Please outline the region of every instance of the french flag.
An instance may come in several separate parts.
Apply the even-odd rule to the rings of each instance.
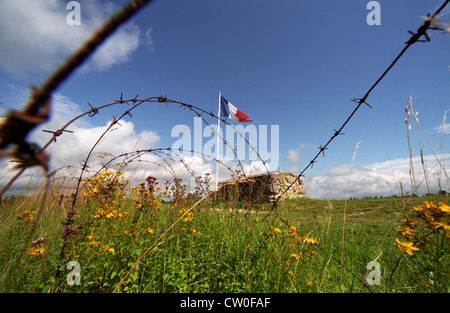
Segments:
[[[233,121],[240,122],[251,122],[253,121],[249,119],[249,116],[238,109],[224,98],[222,96],[221,98],[220,105],[221,105],[220,109],[221,109],[220,117],[230,117]]]

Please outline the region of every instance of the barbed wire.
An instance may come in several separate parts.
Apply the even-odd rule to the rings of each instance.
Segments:
[[[50,99],[53,92],[105,41],[109,36],[115,32],[120,25],[127,21],[146,5],[154,0],[132,0],[109,19],[74,53],[60,66],[59,66],[40,88],[33,87],[31,98],[22,111],[10,111],[6,119],[0,126],[0,157],[7,156],[15,158],[20,162],[18,166],[20,170],[4,187],[0,192],[0,199],[16,179],[29,167],[38,165],[43,167],[48,180],[50,175],[47,167],[49,156],[42,151],[45,150],[32,145],[26,141],[26,137],[36,126],[45,122],[48,120],[51,106]],[[54,141],[62,132],[54,132]],[[13,151],[7,151],[8,146],[14,146]]]
[[[16,114],[25,113],[27,119],[31,117],[37,117],[37,121],[30,122],[26,125],[21,116],[15,128],[20,126],[29,128],[45,121],[48,117],[48,111],[40,112],[48,104],[50,96],[65,79],[88,58],[104,40],[116,30],[119,25],[126,21],[152,0],[133,0],[111,18],[97,31],[92,35],[90,39],[59,68],[55,72],[42,87],[35,89],[30,101],[23,112],[15,112]],[[127,115],[132,117],[131,111],[142,103],[147,102],[174,103],[192,111],[198,116],[221,138],[224,143],[228,144],[213,127],[209,125],[202,115],[206,114],[218,119],[230,126],[244,139],[246,143],[256,154],[270,176],[265,160],[260,157],[254,146],[250,145],[247,139],[225,120],[207,111],[193,105],[170,99],[161,96],[144,99],[138,99],[138,95],[134,98],[124,101],[122,93],[119,100],[96,108],[89,103],[90,110],[74,118],[61,128],[55,131],[47,130],[43,131],[53,134],[52,138],[30,158],[21,160],[23,164],[19,171],[0,192],[0,197],[22,173],[29,167],[42,164],[47,171],[48,156],[42,153],[51,143],[56,142],[57,138],[64,133],[71,133],[66,128],[77,119],[87,115],[91,117],[97,115],[99,110],[119,103],[132,104],[133,106],[124,112],[121,117],[114,117],[107,130],[101,136],[89,153],[83,166],[82,173],[86,168],[90,155],[95,147],[112,126],[118,123],[120,119]],[[362,98],[350,99],[358,104],[338,130],[334,129],[333,135],[325,144],[318,147],[319,151],[315,156],[298,175],[296,179],[275,199],[274,206],[295,183],[300,182],[306,171],[316,163],[318,158],[321,154],[325,157],[325,151],[333,140],[340,135],[344,135],[343,130],[363,104],[373,108],[367,101],[370,94],[404,54],[410,46],[418,42],[427,42],[431,40],[426,31],[430,29],[448,31],[437,23],[439,13],[443,10],[450,0],[446,0],[432,16],[428,14],[423,24],[418,28],[417,32],[408,31],[411,35],[410,39],[405,42],[406,45],[394,60],[370,88]],[[3,147],[10,143],[28,144],[23,140],[27,132],[20,136],[16,136],[8,139],[9,124],[14,121],[13,117],[9,117],[0,130]],[[245,177],[245,172],[238,157],[237,161]],[[230,146],[232,152],[237,156],[235,149]],[[19,156],[19,151],[14,156]]]
[[[133,118],[132,111],[144,104],[161,104],[165,105],[172,104],[179,105],[179,107],[188,110],[201,119],[220,139],[230,150],[234,155],[237,161],[237,165],[241,170],[242,174],[245,178],[246,174],[243,165],[237,154],[236,150],[225,140],[218,130],[207,121],[204,116],[209,116],[215,120],[219,119],[227,126],[231,127],[236,133],[255,154],[261,163],[265,168],[267,175],[270,175],[266,162],[260,155],[255,147],[251,145],[247,138],[225,119],[218,117],[213,113],[197,106],[176,100],[169,99],[163,96],[144,98],[140,99],[138,95],[130,99],[125,99],[122,92],[119,99],[107,104],[99,106],[95,106],[88,102],[90,110],[84,112],[73,118],[57,130],[42,130],[42,131],[53,135],[43,146],[38,153],[42,153],[52,144],[56,143],[58,138],[64,134],[74,133],[68,128],[76,121],[84,117],[94,117],[102,110],[113,106],[122,104],[128,107],[120,116],[114,116],[107,128],[99,137],[96,142],[91,148],[85,160],[82,162],[80,176],[78,180],[74,201],[79,190],[83,177],[84,172],[87,172],[89,167],[88,162],[94,150],[98,145],[106,134],[116,125],[120,125],[120,121],[126,117]],[[13,176],[0,192],[1,197],[21,175],[27,169],[37,164],[25,164],[14,177]],[[228,165],[221,161],[200,152],[192,150],[186,151],[206,157],[221,164],[230,170]],[[48,171],[47,162],[41,164]],[[54,171],[45,176],[51,176],[56,172]],[[171,153],[178,153],[173,148]],[[151,153],[152,149],[146,151]],[[154,147],[153,151],[158,151]],[[181,149],[177,149],[182,153]]]
[[[325,157],[324,151],[328,149],[328,147],[333,140],[340,135],[344,135],[343,130],[363,104],[367,105],[370,109],[372,106],[367,101],[370,94],[375,88],[384,78],[410,47],[417,42],[427,42],[432,41],[427,33],[428,29],[447,31],[436,22],[437,16],[446,6],[450,1],[450,0],[446,0],[433,15],[427,14],[425,21],[418,29],[417,32],[409,31],[407,32],[411,34],[411,38],[405,42],[406,46],[401,51],[394,60],[368,90],[362,98],[355,98],[350,100],[357,103],[357,105],[341,126],[337,130],[333,129],[334,132],[332,136],[325,144],[318,147],[319,151],[304,168],[298,175],[296,179],[281,193],[278,195],[273,204],[275,209],[276,204],[282,197],[297,181],[300,182],[303,175],[310,167],[312,168],[321,154]],[[420,38],[425,37],[425,40]]]
[[[117,14],[112,17],[86,41],[84,45],[53,73],[41,88],[35,88],[30,100],[22,112],[14,111],[0,127],[0,157],[7,155],[15,157],[22,161],[22,166],[19,171],[6,185],[0,192],[0,197],[23,172],[31,166],[40,165],[46,169],[47,183],[50,175],[47,171],[48,160],[47,155],[42,153],[50,144],[57,142],[57,138],[66,133],[72,133],[67,128],[75,121],[80,118],[86,116],[92,117],[98,114],[100,109],[119,104],[132,105],[120,116],[115,116],[105,132],[101,134],[97,141],[90,151],[82,165],[77,187],[72,203],[74,207],[83,175],[87,170],[90,157],[100,141],[114,125],[118,124],[121,119],[127,116],[132,117],[131,111],[144,103],[154,102],[167,104],[172,103],[191,111],[203,120],[224,143],[228,144],[213,127],[204,119],[203,115],[207,115],[220,120],[234,129],[254,151],[259,159],[266,168],[268,175],[270,175],[265,162],[246,138],[224,119],[196,106],[167,98],[162,96],[143,99],[133,98],[124,101],[122,93],[120,99],[97,108],[89,103],[90,110],[76,117],[57,130],[42,130],[53,135],[41,149],[37,149],[33,155],[25,136],[36,126],[48,120],[51,95],[100,45],[108,37],[123,23],[129,19],[152,0],[134,0],[120,10]],[[373,108],[367,101],[370,94],[412,45],[418,42],[427,42],[431,40],[427,33],[429,29],[448,31],[437,23],[438,15],[447,5],[450,0],[446,0],[432,16],[428,14],[424,22],[416,32],[408,31],[411,35],[405,46],[393,61],[369,89],[362,98],[350,99],[358,104],[341,126],[337,129],[326,143],[318,147],[319,151],[299,174],[295,180],[275,199],[271,212],[264,219],[272,213],[277,214],[277,203],[294,184],[301,181],[303,174],[316,163],[320,155],[325,156],[325,151],[333,140],[340,135],[344,135],[343,130],[363,104]],[[110,160],[110,162],[119,158],[126,158],[120,165],[124,166],[145,154],[152,153],[156,155],[171,151],[171,148],[156,148],[125,153]],[[170,172],[174,173],[173,169],[164,156],[160,156],[163,162],[155,164],[161,166],[166,165]],[[176,156],[192,176],[194,172],[179,155]],[[10,145],[18,145],[17,152],[7,153],[6,148]],[[243,169],[239,158],[237,158],[239,166]],[[230,147],[236,156],[236,150]],[[225,165],[220,160],[212,159]],[[286,225],[288,223],[278,216]],[[245,177],[245,171],[241,172]]]
[[[119,26],[127,21],[146,5],[154,0],[133,0],[126,5],[102,25],[73,55],[50,76],[46,82],[40,89],[41,91],[39,95],[33,96],[28,105],[30,107],[37,108],[48,100],[53,92],[89,57],[108,37],[116,31]]]
[[[143,99],[138,99],[139,94],[134,98],[126,100],[123,99],[123,94],[121,93],[120,99],[112,103],[99,107],[93,107],[90,103],[91,110],[87,111],[71,121],[72,122],[81,117],[87,115],[92,116],[98,113],[99,109],[111,106],[117,104],[126,104],[132,106],[119,117],[113,117],[112,121],[105,131],[103,132],[89,152],[84,162],[78,181],[73,200],[73,206],[75,205],[82,180],[83,175],[91,155],[94,150],[100,142],[103,137],[109,132],[114,125],[119,123],[120,120],[126,116],[132,117],[131,111],[135,109],[144,103],[178,104],[182,108],[187,109],[202,119],[206,124],[221,140],[225,145],[229,147],[234,154],[236,158],[238,165],[241,169],[244,176],[245,176],[245,171],[242,163],[238,156],[236,151],[220,134],[219,129],[215,130],[202,115],[208,115],[215,119],[219,119],[227,125],[233,128],[236,132],[255,153],[256,155],[265,167],[267,173],[270,177],[270,173],[265,161],[260,155],[255,147],[253,147],[243,134],[238,131],[227,121],[212,113],[194,105],[175,100],[172,100],[162,96]],[[46,131],[53,134],[52,138],[47,143],[44,147],[48,147],[48,145],[55,141],[56,136],[62,135],[69,123],[57,131]],[[187,170],[189,170],[185,162],[180,158],[179,158]]]

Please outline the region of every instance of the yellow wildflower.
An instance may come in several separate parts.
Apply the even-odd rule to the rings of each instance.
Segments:
[[[193,215],[190,211],[187,215],[188,216],[184,218],[184,222],[189,222],[193,220]]]
[[[98,211],[97,209],[96,216],[95,214],[94,218],[100,218],[100,217],[105,215],[106,213],[104,209],[99,209]]]
[[[415,247],[413,243],[411,242],[407,242],[399,241],[396,237],[396,240],[398,244],[399,249],[403,252],[405,252],[409,254],[409,255],[413,255],[413,251],[417,251],[420,249],[416,247]]]
[[[417,223],[415,221],[408,218],[407,218],[403,220],[402,223],[403,224],[409,227],[411,227],[415,225],[417,225]]]
[[[306,237],[303,239],[307,242],[305,243],[311,244],[313,245],[318,243],[318,242],[317,240],[313,238]]]
[[[441,210],[443,213],[450,214],[450,206],[446,205],[444,202],[440,202],[439,205],[440,212]]]
[[[35,218],[34,217],[35,212],[33,211],[29,211],[27,210],[25,211],[18,216],[19,220],[20,219],[31,221]]]
[[[115,251],[113,247],[110,247],[107,243],[106,245],[98,250],[100,252],[113,252]]]
[[[402,229],[397,229],[397,230],[402,236],[407,235],[411,235],[414,231],[415,230],[408,227],[406,227]]]
[[[417,213],[429,214],[429,213],[426,207],[421,205],[419,206],[415,206],[410,210],[412,211],[419,212]]]
[[[291,226],[289,230],[288,229],[288,234],[291,236],[295,236],[296,234],[297,228],[295,226]]]
[[[44,254],[45,250],[45,249],[38,246],[34,246],[29,249],[29,254],[32,255],[39,256]]]
[[[435,206],[432,202],[424,201],[425,206],[427,209],[436,208],[437,208],[436,205]]]
[[[445,226],[445,223],[437,222],[438,221],[433,221],[429,223],[436,229],[440,229],[438,228],[443,227]]]
[[[276,235],[281,235],[282,233],[282,232],[280,228],[272,228],[273,233]]]
[[[307,283],[308,286],[312,286],[313,285],[313,281],[312,283],[311,281]]]
[[[298,260],[301,256],[301,253],[300,255],[295,253],[293,253],[289,256],[292,257]]]
[[[152,228],[148,227],[146,230],[148,233],[153,234],[154,232]]]

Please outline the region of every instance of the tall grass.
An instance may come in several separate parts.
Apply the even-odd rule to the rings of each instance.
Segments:
[[[36,221],[35,214],[41,204],[38,199],[20,198],[3,202],[1,221],[1,266],[0,287],[2,292],[214,292],[357,292],[362,285],[360,292],[402,292],[445,291],[448,280],[448,232],[444,227],[438,228],[436,233],[429,234],[426,222],[416,229],[419,251],[414,251],[412,256],[401,251],[397,245],[396,238],[404,241],[396,229],[389,230],[394,220],[400,230],[404,213],[423,204],[424,198],[439,203],[446,199],[445,195],[410,198],[406,207],[395,198],[360,199],[328,201],[304,199],[284,200],[278,211],[291,222],[289,227],[275,218],[264,219],[263,211],[269,209],[270,205],[261,204],[250,207],[256,213],[248,213],[244,210],[225,210],[231,203],[202,201],[192,208],[195,202],[178,193],[178,202],[165,193],[165,188],[151,190],[148,185],[128,186],[120,173],[111,172],[103,176],[109,179],[86,188],[84,198],[73,211],[64,211],[57,199],[47,199],[48,208]],[[382,254],[378,260],[381,264],[381,285],[368,285],[364,278],[367,263],[379,255],[380,241]],[[75,277],[66,264],[75,260],[80,266],[80,285],[69,285],[67,279]],[[434,264],[433,285],[424,271]],[[345,245],[342,247],[342,228],[345,211]],[[430,254],[435,258],[430,266]],[[240,208],[245,208],[246,203],[240,203]]]
[[[205,120],[202,115],[216,116],[192,105],[162,97],[123,99],[89,110],[75,118],[53,133],[52,138],[41,148],[34,149],[25,138],[30,130],[49,119],[50,104],[47,100],[62,82],[110,35],[150,1],[136,1],[129,3],[112,17],[49,78],[42,88],[35,88],[32,97],[23,112],[17,112],[7,117],[1,128],[1,156],[10,156],[19,161],[19,172],[0,190],[0,198],[27,168],[38,165],[44,169],[47,183],[34,194],[4,199],[0,207],[0,292],[361,292],[375,292],[448,291],[448,269],[449,209],[446,189],[449,178],[445,166],[443,139],[440,159],[436,156],[414,112],[411,98],[408,102],[406,124],[411,163],[411,193],[410,197],[395,198],[324,201],[307,199],[285,200],[274,206],[233,199],[224,200],[210,197],[207,184],[208,178],[196,180],[195,192],[189,193],[187,185],[177,178],[162,185],[152,177],[133,187],[120,170],[149,153],[160,153],[171,148],[128,152],[112,158],[97,174],[87,179],[82,176],[89,171],[88,163],[96,146],[122,118],[128,116],[142,104],[154,102],[180,105]],[[117,115],[92,148],[84,162],[79,177],[68,177],[78,182],[74,194],[67,198],[48,170],[48,155],[43,151],[76,120],[86,115],[93,117],[101,109],[120,104],[129,105],[122,115]],[[428,168],[420,148],[421,161],[424,177],[420,182],[415,172],[409,129],[412,116],[439,164],[439,194],[432,195],[430,175],[433,170]],[[345,122],[305,169],[313,165],[316,159],[339,134],[362,104],[366,104],[367,97],[408,48],[422,36],[445,4],[411,38],[404,49],[363,98],[352,100],[359,104]],[[367,280],[367,263],[374,260],[381,262],[380,285],[370,285]],[[426,183],[428,194],[424,197],[417,197],[419,185]],[[175,173],[164,157],[159,165]],[[179,157],[186,170],[192,174],[191,168]],[[276,208],[276,214],[261,213]],[[122,159],[115,167],[110,162]],[[9,145],[15,145],[15,149],[5,150]]]
[[[262,222],[263,214],[242,211],[212,210],[223,208],[226,203],[203,203],[190,210],[193,202],[188,200],[181,186],[163,189],[155,186],[156,181],[128,188],[126,180],[118,172],[104,172],[86,187],[83,202],[72,211],[60,212],[56,202],[36,221],[34,205],[27,205],[27,210],[21,210],[6,221],[2,219],[2,268],[1,291],[6,292],[113,292],[285,292],[291,290],[303,290],[309,287],[300,275],[301,269],[314,260],[317,243],[312,235],[304,236],[293,226],[289,228]],[[65,267],[71,261],[79,262],[81,270],[81,285],[68,286],[66,276],[71,273]],[[4,203],[4,213],[18,203]],[[34,245],[20,239],[29,236],[33,237]],[[32,225],[41,225],[29,235]],[[264,204],[251,209],[263,210]],[[21,198],[15,201],[28,201]],[[20,263],[19,267],[11,266]]]
[[[209,190],[209,175],[194,177],[195,187],[191,189],[189,182],[176,178],[162,183],[152,176],[137,185],[131,185],[132,177],[125,177],[122,171],[146,151],[137,151],[122,155],[123,163],[110,163],[90,178],[79,178],[75,195],[67,196],[63,182],[51,177],[45,186],[30,195],[3,199],[0,212],[0,292],[131,292],[135,293],[214,292],[448,292],[448,271],[449,209],[446,190],[439,190],[434,196],[429,186],[427,195],[418,198],[418,188],[424,183],[431,187],[430,176],[433,171],[440,170],[439,187],[443,186],[441,179],[448,176],[445,167],[445,156],[437,157],[439,167],[430,169],[422,162],[424,178],[414,173],[413,154],[408,126],[408,142],[410,146],[412,193],[408,196],[365,199],[350,199],[330,201],[307,199],[288,199],[277,202],[277,214],[268,214],[274,205],[239,199],[239,191],[231,192],[226,199],[212,196]],[[369,283],[367,266],[372,260],[380,263],[379,285]],[[412,102],[408,101],[409,116],[414,116]]]

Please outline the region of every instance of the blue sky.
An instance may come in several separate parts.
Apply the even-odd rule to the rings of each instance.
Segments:
[[[368,1],[357,0],[330,1],[202,0],[155,1],[145,8],[112,39],[115,43],[100,51],[58,89],[59,108],[51,126],[55,126],[72,114],[89,110],[88,102],[96,106],[113,102],[123,93],[125,98],[132,98],[139,94],[141,98],[165,95],[169,98],[195,105],[209,111],[217,112],[218,92],[240,109],[250,115],[254,125],[279,125],[279,169],[297,173],[303,168],[341,125],[357,104],[350,99],[361,98],[402,49],[409,38],[408,30],[416,31],[423,22],[422,16],[437,9],[443,0],[419,1],[414,0],[378,1],[381,6],[381,25],[369,26],[366,21]],[[344,130],[345,135],[336,139],[314,167],[306,172],[305,186],[313,197],[342,197],[355,147],[359,143],[354,163],[353,196],[389,194],[385,180],[395,184],[401,173],[404,185],[410,180],[407,171],[409,153],[404,120],[407,101],[412,95],[414,108],[427,139],[413,127],[412,139],[417,157],[423,144],[424,155],[431,155],[426,139],[436,152],[441,152],[441,142],[444,141],[444,156],[448,151],[448,126],[444,135],[435,128],[442,125],[445,111],[450,109],[450,34],[429,30],[431,42],[414,44],[369,97],[367,102],[374,108],[362,107]],[[0,4],[0,100],[4,115],[7,108],[20,108],[25,99],[28,86],[42,84],[50,73],[109,15],[128,1],[81,1],[81,26],[68,26],[65,21],[67,0],[20,1],[2,0]],[[141,136],[146,147],[169,147],[177,139],[170,136],[172,128],[180,123],[193,127],[194,115],[173,105],[150,104],[140,108],[126,124],[130,133],[122,136],[128,141]],[[117,107],[92,118],[83,120],[76,126],[84,130],[100,129],[124,109]],[[449,20],[450,11],[447,7],[440,17]],[[394,171],[391,164],[399,164]],[[122,149],[135,147],[123,145]],[[334,191],[336,183],[341,187]]]

